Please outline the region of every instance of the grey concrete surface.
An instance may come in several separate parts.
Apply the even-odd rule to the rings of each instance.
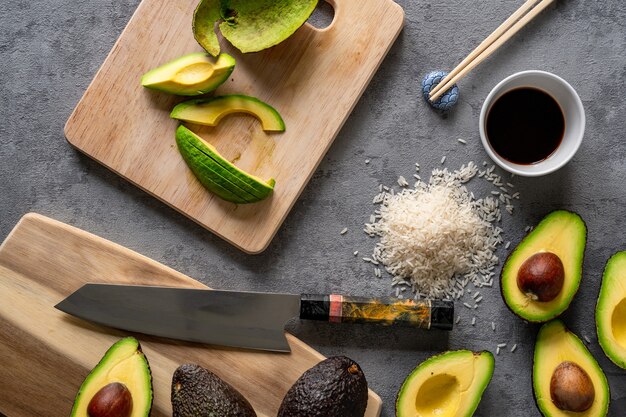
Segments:
[[[374,208],[370,202],[379,183],[393,185],[398,175],[412,176],[414,162],[420,162],[423,172],[439,166],[442,155],[447,155],[446,167],[455,168],[471,160],[480,163],[488,158],[479,142],[477,122],[482,100],[499,80],[517,71],[528,69],[548,70],[565,78],[578,90],[587,112],[587,130],[583,146],[570,164],[554,174],[538,179],[514,178],[522,197],[514,215],[502,218],[506,241],[519,242],[525,230],[553,209],[564,208],[581,213],[589,230],[583,282],[579,293],[563,317],[569,327],[592,340],[588,347],[606,372],[611,388],[611,417],[626,416],[626,373],[609,362],[597,343],[593,313],[604,263],[613,252],[626,249],[623,229],[626,216],[626,82],[626,6],[622,0],[560,0],[460,83],[461,103],[444,119],[429,109],[420,96],[419,81],[429,69],[450,69],[516,8],[522,0],[449,0],[443,1],[399,0],[406,12],[407,25],[268,250],[257,257],[244,254],[79,153],[64,141],[63,125],[140,0],[43,0],[36,2],[2,0],[0,6],[0,238],[4,238],[24,213],[35,211],[89,231],[140,252],[216,288],[300,292],[338,292],[368,295],[392,294],[388,277],[374,279],[371,267],[351,255],[356,249],[365,256],[376,243],[360,230]],[[394,398],[405,376],[424,359],[441,350],[462,348],[495,350],[497,342],[518,343],[518,351],[497,355],[495,375],[475,415],[486,417],[540,416],[534,404],[531,383],[532,352],[538,326],[525,324],[506,309],[497,288],[482,291],[485,300],[476,312],[460,307],[461,323],[449,334],[399,329],[292,322],[289,330],[326,355],[345,354],[361,363],[370,385],[384,399],[383,417],[394,416]],[[469,188],[482,196],[491,190],[483,180],[473,180]],[[478,319],[475,328],[468,324],[474,313]],[[338,233],[346,226],[350,231],[342,237]],[[467,146],[457,142],[457,138],[467,139]],[[496,332],[491,331],[490,321],[496,322]]]

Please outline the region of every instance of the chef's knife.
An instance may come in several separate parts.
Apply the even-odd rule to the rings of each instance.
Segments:
[[[80,318],[119,329],[180,340],[234,347],[289,352],[290,348],[284,334],[284,326],[292,318],[333,322],[378,323],[389,325],[406,325],[427,329],[434,328],[448,330],[453,328],[454,304],[450,300],[403,300],[389,297],[383,298],[352,297],[337,295],[300,295],[143,286],[99,284],[87,284],[56,305],[57,309]]]

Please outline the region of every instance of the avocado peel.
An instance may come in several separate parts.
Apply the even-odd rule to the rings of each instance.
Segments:
[[[610,398],[609,386],[605,375],[595,359],[580,339],[565,326],[561,320],[555,319],[543,325],[539,331],[535,346],[533,369],[533,390],[537,406],[544,417],[568,417],[572,415],[568,409],[578,409],[575,416],[582,417],[602,417],[607,416]],[[555,383],[555,379],[563,378],[563,368],[569,368],[574,370],[573,376],[571,371],[565,374],[568,380]],[[563,387],[560,394],[555,395],[554,385]],[[576,368],[580,368],[583,372],[583,376]]]
[[[475,352],[464,350],[446,352],[433,356],[420,364],[407,376],[398,393],[396,401],[396,417],[414,417],[416,410],[418,415],[433,415],[437,413],[451,417],[469,417],[473,415],[479,404],[485,390],[491,381],[495,365],[494,357],[489,351]]]
[[[256,52],[275,46],[289,37],[306,22],[317,6],[318,0],[201,0],[194,14],[193,21],[193,28],[194,36],[198,42],[206,51],[215,56],[220,52],[219,41],[214,26],[218,24],[220,32],[229,42],[243,53]]]
[[[532,322],[545,322],[557,317],[568,308],[578,290],[582,276],[582,270],[587,234],[586,224],[578,214],[564,210],[557,210],[546,215],[535,228],[527,234],[524,238],[508,256],[501,271],[501,294],[508,308],[516,315],[525,320]],[[554,282],[549,285],[545,293],[551,293],[548,298],[555,296],[549,301],[542,301],[530,295],[519,286],[518,277],[523,264],[535,255],[551,253],[562,262],[562,277],[557,277],[561,272],[552,274]]]
[[[599,343],[608,358],[619,367],[626,369],[626,251],[622,251],[615,254],[608,260],[603,274],[602,283],[596,307],[596,326]]]
[[[104,410],[104,407],[116,407],[116,411],[123,413],[128,411],[128,401],[132,405],[129,417],[149,417],[153,399],[152,378],[148,361],[141,349],[139,342],[134,337],[128,337],[120,340],[110,347],[97,365],[93,368],[79,388],[70,416],[75,417],[97,417],[97,415],[89,415],[88,410]]]

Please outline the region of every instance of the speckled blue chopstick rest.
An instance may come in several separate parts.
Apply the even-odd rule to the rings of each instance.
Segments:
[[[451,109],[457,102],[459,98],[459,90],[457,85],[455,84],[437,99],[433,103],[429,99],[429,92],[448,75],[448,72],[442,71],[433,71],[425,76],[422,82],[423,97],[432,107],[440,111],[445,112]]]

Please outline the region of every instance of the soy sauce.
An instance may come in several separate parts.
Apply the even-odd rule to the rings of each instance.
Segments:
[[[563,138],[565,129],[565,121],[562,109],[554,98],[547,93],[539,89],[528,87],[522,87],[505,93],[495,101],[488,113],[486,124],[486,131],[488,140],[495,152],[508,161],[519,164],[530,165],[544,160],[554,153],[559,146]]]

